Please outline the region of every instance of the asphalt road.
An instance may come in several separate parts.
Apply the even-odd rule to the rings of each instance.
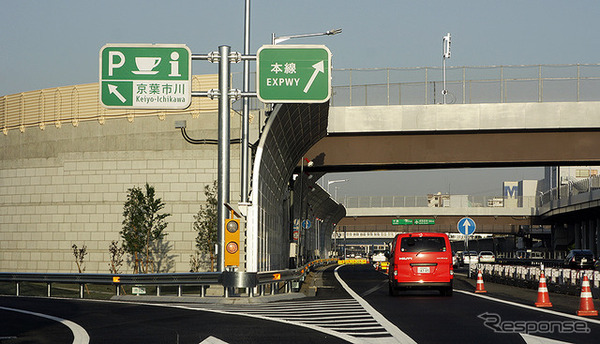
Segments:
[[[555,303],[563,313],[541,310],[533,306],[537,298],[537,291],[489,283],[485,284],[487,292],[484,297],[476,295],[473,281],[460,276],[455,280],[454,295],[450,297],[440,296],[438,291],[406,291],[395,297],[389,296],[386,280],[387,276],[364,266],[346,266],[338,270],[341,278],[361,297],[417,343],[523,343],[546,339],[575,343],[598,343],[600,336],[600,322],[598,317],[593,317],[592,323],[581,317],[574,316],[579,305],[579,297],[563,295],[550,295],[550,301]],[[523,336],[517,332],[524,332],[537,338]],[[514,304],[520,304],[528,307],[520,307]]]
[[[0,343],[257,343],[368,343],[556,343],[549,340],[574,343],[597,343],[600,336],[600,321],[597,316],[590,319],[575,316],[580,300],[574,296],[551,294],[552,310],[543,310],[533,307],[537,295],[536,291],[486,282],[487,295],[480,296],[473,293],[475,282],[460,276],[456,278],[454,295],[449,297],[442,296],[436,291],[406,291],[395,297],[389,296],[386,281],[387,276],[366,265],[333,267],[320,270],[306,283],[319,288],[315,297],[281,298],[277,301],[265,303],[195,303],[181,298],[179,302],[142,298],[147,304],[70,299],[0,296]]]
[[[242,316],[223,314],[205,311],[161,306],[108,302],[20,297],[0,297],[0,326],[0,343],[74,343],[74,336],[68,327],[57,321],[44,318],[40,315],[50,315],[56,318],[66,319],[81,326],[89,336],[89,343],[201,343],[209,338],[208,343],[215,338],[228,343],[278,343],[282,342],[297,343],[341,343],[345,341],[321,332],[288,324]],[[39,315],[26,314],[4,308],[32,311]]]

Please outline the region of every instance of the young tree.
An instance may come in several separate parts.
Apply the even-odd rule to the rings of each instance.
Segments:
[[[84,262],[85,256],[88,254],[87,250],[87,246],[84,244],[79,250],[78,245],[74,244],[72,245],[73,253],[79,273],[83,273],[85,271]],[[86,283],[85,287],[89,296],[90,293],[89,289]]]
[[[218,219],[217,208],[217,187],[218,189],[217,181],[214,181],[212,185],[206,185],[204,191],[207,203],[201,206],[197,215],[194,215],[195,220],[192,227],[197,231],[196,244],[196,248],[202,253],[209,254],[211,263],[211,271],[214,271],[214,262],[215,258],[214,253],[214,248],[217,242],[217,234],[218,228],[217,223]],[[195,264],[197,270],[198,263],[191,262],[192,268]]]
[[[85,272],[84,261],[85,257],[88,253],[87,252],[87,246],[84,244],[80,250],[77,245],[73,243],[72,247],[73,251],[73,256],[74,254],[76,264],[78,268],[79,273],[83,273],[84,270]]]
[[[148,273],[148,265],[151,254],[150,249],[152,244],[156,241],[161,239],[167,234],[162,232],[167,226],[166,217],[171,216],[168,213],[158,214],[165,206],[161,198],[155,198],[155,189],[146,182],[145,189],[145,194],[140,187],[134,187],[128,190],[127,200],[124,206],[124,211],[123,229],[120,234],[124,241],[123,247],[127,253],[131,254],[134,267],[134,273],[139,273],[141,269],[141,260],[143,257],[144,265],[144,272]]]
[[[118,241],[114,239],[111,243],[109,247],[110,259],[109,267],[110,273],[119,274],[119,270],[123,263],[123,256],[125,251],[122,245],[120,248],[118,245]]]

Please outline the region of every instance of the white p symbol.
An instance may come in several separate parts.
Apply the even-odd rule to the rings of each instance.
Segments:
[[[122,67],[125,61],[125,58],[123,53],[119,51],[109,51],[108,73],[108,76],[113,76],[113,69],[114,69]],[[119,61],[117,64],[115,61],[115,56],[119,56]]]

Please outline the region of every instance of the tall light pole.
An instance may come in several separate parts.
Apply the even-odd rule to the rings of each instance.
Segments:
[[[451,37],[450,33],[447,33],[447,35],[443,37],[443,62],[443,88],[442,92],[443,98],[443,104],[446,104],[446,96],[448,92],[446,86],[446,59],[449,59],[451,55],[450,50],[451,41]]]
[[[344,179],[342,180],[338,180],[328,181],[327,184],[327,192],[331,195],[329,188],[330,185],[336,183],[346,182],[350,180],[348,179]],[[335,197],[334,197],[337,202],[337,190],[336,188],[336,193]]]

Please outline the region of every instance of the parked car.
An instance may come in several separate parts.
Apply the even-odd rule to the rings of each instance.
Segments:
[[[470,251],[466,252],[467,251],[463,252],[463,264],[466,265],[474,264],[478,263],[478,255],[476,251]]]
[[[448,296],[452,295],[454,274],[451,248],[448,236],[443,233],[403,233],[395,236],[390,257],[389,278],[389,295],[396,295],[399,289],[417,288],[422,289],[427,288],[440,290],[441,294]]]
[[[494,263],[495,261],[495,256],[493,252],[489,251],[481,251],[478,256],[478,262],[481,263]]]
[[[578,269],[594,269],[596,260],[592,251],[590,250],[578,249],[574,249],[569,252],[562,265],[567,268]]]

